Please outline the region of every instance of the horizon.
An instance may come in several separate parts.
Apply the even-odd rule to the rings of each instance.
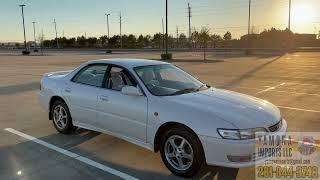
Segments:
[[[130,0],[120,0],[116,2],[106,2],[101,0],[85,1],[81,1],[71,0],[63,3],[61,0],[55,1],[31,0],[17,1],[4,0],[3,4],[0,8],[0,23],[7,28],[0,33],[0,42],[23,42],[23,32],[22,25],[21,10],[18,5],[22,3],[26,5],[24,9],[27,41],[33,41],[33,32],[32,21],[36,21],[36,37],[43,30],[45,39],[55,39],[53,19],[56,19],[57,25],[58,37],[64,36],[68,38],[81,36],[86,34],[86,37],[98,37],[106,35],[107,29],[105,13],[110,13],[110,36],[119,35],[119,11],[123,17],[123,34],[146,35],[162,32],[161,21],[165,16],[165,1],[147,0],[142,0],[138,3],[125,3]],[[199,1],[193,0],[189,0],[192,11],[191,25],[192,29],[200,30],[204,26],[210,28],[212,34],[222,35],[229,30],[234,38],[240,38],[240,36],[247,34],[248,12],[248,0],[231,0],[227,2],[220,0],[203,0]],[[273,27],[277,29],[284,29],[288,27],[288,1],[268,0],[252,0],[251,15],[251,28],[254,32],[259,33],[266,29]],[[320,14],[316,13],[320,6],[320,2],[313,0],[306,1],[300,0],[292,0],[291,30],[295,33],[305,34],[318,34],[320,22]],[[183,33],[188,37],[188,19],[187,0],[178,0],[173,2],[168,2],[169,10],[168,17],[169,35],[175,35],[177,26],[179,29],[179,34]],[[82,13],[85,11],[89,13]]]

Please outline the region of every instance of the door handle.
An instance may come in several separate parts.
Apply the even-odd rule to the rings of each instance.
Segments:
[[[67,93],[71,93],[71,88],[66,88],[65,91]]]
[[[101,96],[100,97],[101,102],[102,101],[107,101],[105,102],[109,101],[109,97],[104,95],[103,95]]]

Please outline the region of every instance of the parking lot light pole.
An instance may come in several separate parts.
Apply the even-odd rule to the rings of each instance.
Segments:
[[[119,20],[120,24],[120,44],[121,50],[123,46],[122,35],[122,15],[120,10],[119,18],[120,22]]]
[[[57,24],[56,26],[56,21],[55,18],[53,23],[54,23],[56,37],[56,43],[57,49],[59,49],[59,45],[57,31],[57,26],[56,28]]]
[[[24,12],[24,9],[23,11],[24,7],[25,6],[27,5],[22,4],[18,6],[22,7],[21,8],[22,16],[23,25],[24,39],[24,43],[25,51],[27,51],[26,34],[25,29]]]
[[[247,55],[251,54],[250,49],[251,45],[250,42],[251,44],[250,40],[250,36],[251,24],[251,0],[249,0],[248,9],[248,25],[247,40],[247,48],[246,53]]]
[[[166,55],[168,55],[168,0],[166,0],[166,32],[165,36],[166,42]]]
[[[288,25],[288,29],[291,30],[291,6],[292,2],[293,1],[289,0],[289,12]]]
[[[162,50],[164,50],[165,46],[165,38],[164,35],[165,37],[164,28],[164,22],[162,17]]]
[[[34,37],[35,49],[37,48],[36,38],[36,34],[35,25],[36,22],[32,21],[34,22],[32,22],[33,24]]]
[[[109,35],[109,18],[110,14],[109,13],[105,13],[105,14],[107,18],[107,34],[108,40],[110,38]]]

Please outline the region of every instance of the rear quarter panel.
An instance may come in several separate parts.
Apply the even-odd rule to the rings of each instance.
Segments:
[[[45,75],[44,75],[41,80],[41,90],[39,94],[40,103],[45,111],[49,112],[49,105],[50,101],[53,96],[57,96],[62,97],[61,90],[64,87],[65,81],[64,77],[52,77]]]

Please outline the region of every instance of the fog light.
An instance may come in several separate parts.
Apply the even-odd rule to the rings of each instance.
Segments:
[[[229,161],[234,162],[250,162],[252,158],[251,155],[245,156],[234,156],[228,155],[227,157]]]

